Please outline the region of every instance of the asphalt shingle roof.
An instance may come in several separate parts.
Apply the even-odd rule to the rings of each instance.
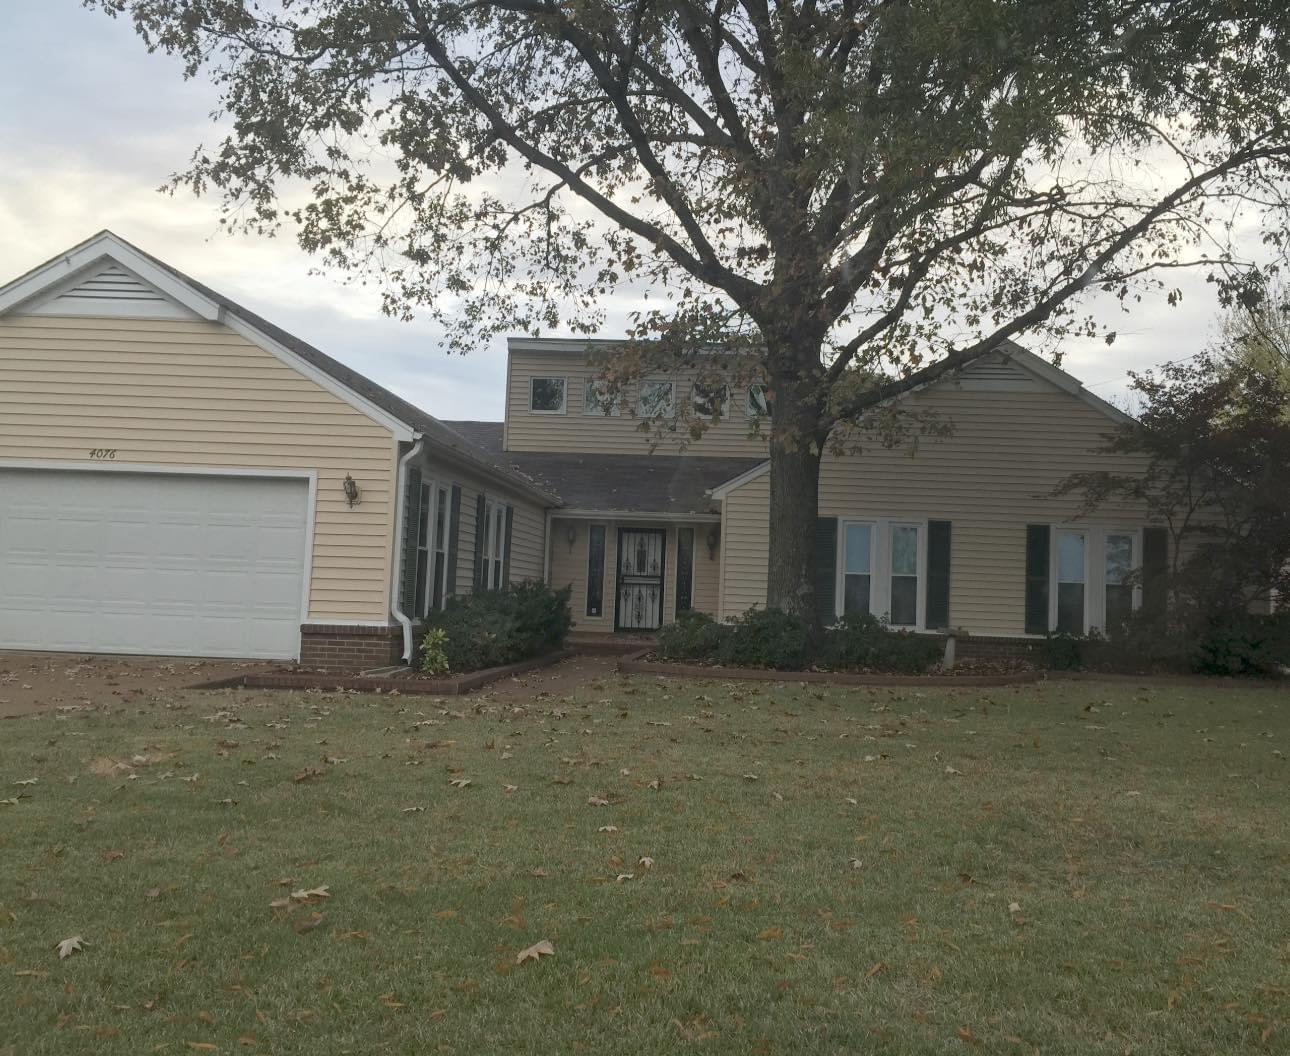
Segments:
[[[523,474],[553,490],[568,508],[612,512],[661,513],[678,514],[711,512],[715,507],[706,494],[709,490],[763,463],[765,458],[611,454],[502,451],[502,422],[450,421],[443,423],[496,457],[503,458]]]

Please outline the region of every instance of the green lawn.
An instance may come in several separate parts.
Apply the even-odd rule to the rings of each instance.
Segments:
[[[0,1053],[460,1053],[924,1053],[1165,1054],[1287,1051],[1290,1036],[1290,703],[1280,691],[1075,684],[970,691],[854,690],[617,678],[588,684],[578,697],[535,699],[525,711],[483,702],[227,691],[0,723],[0,810]],[[549,939],[555,955],[517,965],[518,951]],[[322,886],[330,896],[273,909],[295,891]],[[53,944],[79,934],[86,947],[61,961]]]

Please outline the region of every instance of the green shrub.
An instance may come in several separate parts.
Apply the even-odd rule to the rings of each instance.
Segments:
[[[728,627],[718,623],[710,615],[693,610],[687,610],[679,613],[675,621],[662,627],[658,633],[659,652],[665,659],[699,659],[710,660],[718,657],[723,639],[728,632]]]
[[[1082,635],[1077,636],[1066,632],[1051,633],[1044,639],[1039,658],[1040,666],[1050,670],[1078,670],[1084,666],[1084,658],[1085,646],[1088,640]]]
[[[427,647],[433,635],[434,649],[441,651],[448,670],[465,672],[510,664],[558,649],[563,643],[572,624],[569,588],[555,590],[538,580],[514,585],[502,591],[489,591],[450,600],[446,608],[428,618],[422,644],[422,667],[430,660]]]
[[[802,670],[812,656],[812,630],[804,620],[777,609],[763,609],[754,607],[734,620],[725,629],[719,643],[718,658],[721,662],[739,666],[764,667],[782,670]]]
[[[1290,668],[1290,614],[1283,613],[1275,616],[1235,615],[1208,623],[1198,634],[1189,651],[1189,657],[1195,670],[1206,674],[1267,677],[1275,676]]]
[[[821,664],[832,671],[859,670],[889,673],[920,673],[928,670],[943,658],[944,642],[941,638],[901,631],[893,631],[871,614],[847,614],[825,632],[820,655]]]
[[[422,670],[431,675],[445,674],[450,670],[450,666],[445,646],[447,635],[443,628],[433,628],[424,635],[421,646]]]

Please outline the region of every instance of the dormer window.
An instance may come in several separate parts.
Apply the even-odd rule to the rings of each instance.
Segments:
[[[729,408],[729,389],[725,383],[696,380],[693,385],[692,400],[692,408],[694,417],[707,420],[711,420],[728,417]]]
[[[567,387],[565,377],[532,377],[530,381],[530,412],[541,414],[564,414],[566,410]]]
[[[648,379],[641,382],[638,403],[638,414],[645,418],[670,417],[674,412],[674,383],[670,380],[660,380]]]
[[[584,408],[584,415],[599,417],[617,416],[620,412],[618,394],[612,390],[608,382],[599,378],[588,378],[585,385]]]
[[[755,382],[750,385],[747,393],[746,414],[748,418],[770,418],[769,399],[769,391],[765,383]]]

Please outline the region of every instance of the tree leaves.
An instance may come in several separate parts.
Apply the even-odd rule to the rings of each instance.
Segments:
[[[78,934],[69,938],[57,942],[54,947],[57,951],[60,960],[66,959],[77,952],[81,952],[87,944]]]
[[[553,956],[555,952],[552,942],[544,939],[521,951],[516,957],[516,964],[522,964],[530,960],[537,961],[544,956]]]

